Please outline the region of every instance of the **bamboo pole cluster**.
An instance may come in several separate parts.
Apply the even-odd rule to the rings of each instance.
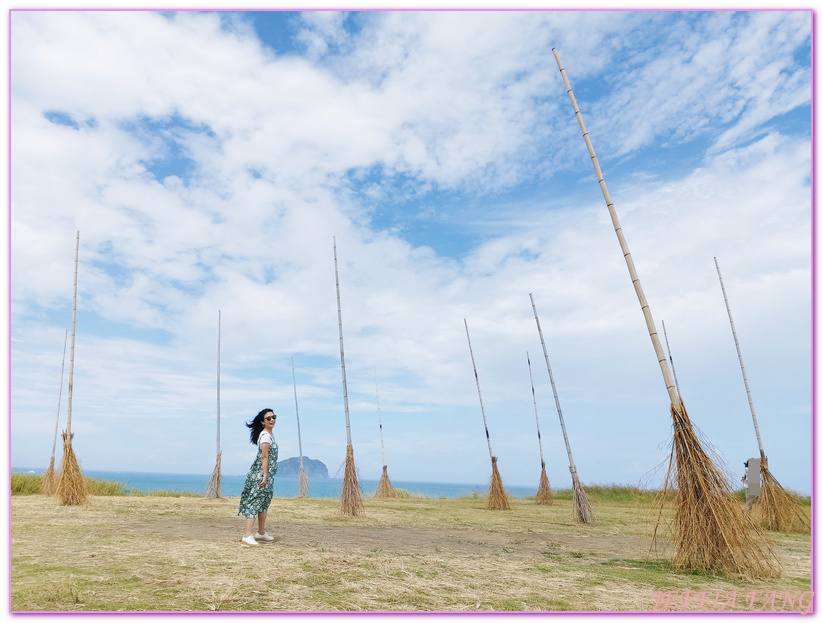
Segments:
[[[64,336],[64,345],[60,377],[57,412],[54,430],[53,443],[49,465],[46,472],[43,477],[41,485],[41,494],[50,496],[54,494],[56,486],[55,471],[55,457],[57,437],[59,426],[59,420],[60,406],[62,395],[62,390],[68,332],[67,329]]]
[[[205,493],[205,497],[210,498],[220,498],[221,494],[221,462],[220,439],[220,360],[221,338],[221,311],[218,309],[218,329],[217,352],[217,439],[216,444],[217,448],[216,463]]]
[[[532,396],[534,405],[537,434],[541,465],[541,474],[539,480],[539,484],[536,496],[536,503],[540,505],[552,505],[554,502],[554,496],[549,483],[543,453],[536,397],[530,360],[528,352],[527,353],[527,361],[529,372]]]
[[[302,445],[298,404],[295,372],[294,367],[294,358],[292,357],[291,361],[293,377],[293,383],[295,403],[295,410],[297,423],[299,452],[299,497],[308,497],[309,491],[309,484],[305,473],[303,460]]]
[[[383,467],[382,474],[375,491],[374,497],[379,498],[394,498],[398,496],[389,478],[387,471],[383,434],[382,419],[380,408],[379,393],[376,370],[375,372],[375,382],[377,402],[378,418],[380,434],[382,458],[383,458]]]

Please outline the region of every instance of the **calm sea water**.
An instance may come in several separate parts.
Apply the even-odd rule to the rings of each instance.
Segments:
[[[88,470],[84,473],[91,478],[116,481],[128,489],[136,489],[142,491],[170,491],[203,494],[212,475],[151,473],[138,473]],[[487,492],[488,484],[476,484],[434,483],[399,481],[392,480],[393,487],[405,490],[412,494],[433,498],[455,498],[477,494],[482,496]],[[335,498],[341,495],[341,479],[309,479],[309,496]],[[245,482],[246,475],[223,475],[221,485],[221,495],[225,497],[239,497]],[[275,497],[296,497],[299,493],[299,481],[295,478],[287,478],[275,477],[273,487]],[[512,497],[534,496],[537,488],[510,486],[506,485],[506,490]],[[360,484],[364,495],[372,495],[377,486],[379,480],[367,480],[361,479]],[[43,474],[45,470],[26,468],[12,468],[14,472]]]

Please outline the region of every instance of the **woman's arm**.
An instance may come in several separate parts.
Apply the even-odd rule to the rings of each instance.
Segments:
[[[267,483],[268,471],[269,451],[270,443],[265,442],[260,445],[262,456],[262,468],[263,478],[257,487],[261,488],[265,487]]]

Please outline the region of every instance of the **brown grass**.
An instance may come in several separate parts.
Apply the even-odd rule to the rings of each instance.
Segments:
[[[387,472],[387,466],[384,464],[382,475],[374,494],[374,497],[383,498],[395,498],[397,495],[396,491],[389,478]]]
[[[216,464],[205,492],[205,498],[221,498],[221,453],[217,453]]]
[[[554,502],[554,495],[550,486],[545,467],[545,462],[541,460],[542,469],[538,488],[536,496],[536,503],[540,505],[552,505]]]
[[[778,577],[781,572],[780,563],[762,530],[750,519],[734,496],[728,480],[702,447],[682,402],[671,405],[671,413],[674,424],[674,433],[669,470],[662,491],[663,496],[672,484],[676,489],[674,521],[670,524],[675,550],[672,562],[675,567],[688,571],[720,572],[754,578]]]
[[[768,530],[786,532],[810,533],[811,529],[810,522],[797,501],[790,493],[785,490],[769,471],[766,459],[761,459],[761,491],[751,508],[753,520]]]
[[[345,467],[340,500],[340,513],[346,515],[356,516],[363,513],[363,505],[361,488],[359,484],[356,467],[353,455],[353,447],[348,443],[345,463]]]
[[[490,510],[510,510],[511,508],[509,497],[504,488],[500,474],[497,465],[497,457],[492,456],[492,473],[488,490],[486,508]]]
[[[55,468],[54,469],[55,458],[52,454],[48,468],[42,479],[41,494],[48,496],[54,495],[56,489]]]
[[[87,481],[81,469],[71,446],[71,434],[63,433],[64,449],[60,476],[58,480],[55,493],[60,499],[62,505],[73,506],[87,503],[89,499]]]

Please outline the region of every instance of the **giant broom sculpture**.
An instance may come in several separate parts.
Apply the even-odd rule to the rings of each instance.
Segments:
[[[347,439],[347,448],[344,475],[341,492],[340,513],[355,516],[363,512],[363,506],[361,490],[358,479],[353,453],[353,448],[351,438],[346,379],[345,364],[343,342],[342,318],[336,245],[336,238],[333,238],[334,246],[335,277],[336,283],[341,364]]]
[[[673,382],[652,316],[638,277],[633,262],[582,117],[557,51],[552,50],[583,136],[640,304],[671,402],[670,409],[674,429],[669,471],[664,489],[668,487],[673,471],[676,479],[676,507],[674,521],[675,552],[673,562],[678,567],[685,570],[711,570],[757,577],[772,577],[780,574],[780,565],[763,532],[744,515],[740,504],[735,500],[728,480],[703,449]]]
[[[80,233],[78,230],[76,242],[72,327],[72,334],[68,391],[68,404],[67,427],[62,435],[63,441],[63,453],[61,469],[55,492],[59,496],[61,505],[79,505],[87,502],[89,496],[86,478],[82,472],[72,447],[73,435],[71,428],[75,342],[76,314],[77,286],[77,279],[79,259],[79,243]]]
[[[387,466],[386,462],[383,436],[382,419],[380,410],[379,395],[379,389],[377,379],[377,373],[375,369],[375,381],[377,401],[378,418],[381,443],[381,449],[383,461],[383,468],[382,475],[375,490],[374,497],[381,498],[395,498],[397,495],[387,473]]]
[[[716,256],[714,260],[720,283],[735,344],[752,417],[760,454],[760,465],[761,491],[752,507],[753,516],[767,529],[776,531],[797,532],[810,532],[810,524],[796,501],[780,484],[773,476],[768,468],[767,458],[765,454],[741,352],[728,300]]]
[[[572,478],[574,509],[574,518],[579,523],[596,523],[596,518],[587,495],[580,482],[573,459],[561,409],[543,335],[533,298],[530,293],[530,298],[547,367],[566,447],[569,460],[569,468]]]
[[[536,503],[542,505],[552,505],[554,502],[554,497],[547,476],[545,462],[543,456],[542,442],[541,438],[537,405],[532,372],[529,355],[527,351],[527,361],[529,372],[535,415],[537,430],[537,434],[541,464],[541,473],[538,490],[536,496]]]
[[[64,346],[61,370],[58,399],[57,413],[54,431],[53,444],[49,465],[46,472],[43,477],[41,487],[41,493],[44,495],[53,495],[55,488],[55,476],[54,472],[56,445],[59,422],[60,403],[61,403],[65,359],[68,331],[67,329],[64,336]]]
[[[220,438],[220,358],[221,336],[221,311],[218,309],[218,330],[217,353],[217,440],[216,444],[217,448],[216,463],[205,493],[205,497],[210,498],[220,498],[221,488],[221,461]]]
[[[303,464],[302,444],[300,426],[298,403],[297,397],[296,380],[294,366],[294,360],[292,356],[291,362],[293,377],[293,382],[295,402],[295,407],[297,422],[299,453],[299,463],[300,467],[299,472],[299,497],[307,497],[309,492],[309,487]]]
[[[468,329],[466,320],[464,317],[464,323],[466,330],[475,379],[476,381],[485,431],[492,467],[492,473],[487,498],[487,509],[494,510],[508,510],[511,508],[507,493],[504,488],[500,474],[497,465],[497,458],[493,455],[491,446],[489,433],[480,388],[479,382]]]

